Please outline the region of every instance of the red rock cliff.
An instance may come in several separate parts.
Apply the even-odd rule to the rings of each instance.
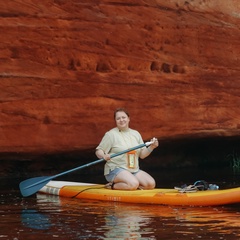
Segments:
[[[131,127],[140,131],[145,141],[154,136],[165,139],[187,137],[240,136],[240,100],[239,96],[240,84],[239,68],[240,48],[240,4],[238,0],[218,1],[189,1],[175,0],[167,1],[161,0],[157,1],[125,0],[101,1],[93,0],[83,1],[71,0],[65,1],[61,0],[49,1],[25,0],[23,1],[0,1],[0,8],[0,57],[0,152],[9,154],[17,152],[32,153],[71,151],[92,148],[97,145],[104,133],[114,125],[113,110],[119,106],[128,108],[131,115]]]

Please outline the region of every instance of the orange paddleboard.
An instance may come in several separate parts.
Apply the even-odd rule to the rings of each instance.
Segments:
[[[116,190],[106,189],[104,185],[100,184],[84,183],[61,181],[51,181],[45,186],[38,191],[45,194],[57,195],[64,197],[84,199],[121,202],[132,203],[137,203],[165,205],[197,206],[211,206],[224,205],[235,204],[240,203],[240,187],[227,189],[223,190],[212,190],[200,191],[188,193],[181,193],[177,190],[173,189],[164,189],[156,188],[152,190],[138,190],[132,191]]]

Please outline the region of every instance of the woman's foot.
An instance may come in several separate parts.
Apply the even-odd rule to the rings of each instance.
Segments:
[[[110,182],[106,184],[105,187],[105,188],[110,189],[114,189],[114,183],[112,182]]]

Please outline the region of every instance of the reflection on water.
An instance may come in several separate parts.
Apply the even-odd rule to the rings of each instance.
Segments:
[[[51,225],[50,218],[46,215],[40,213],[39,214],[37,210],[27,209],[25,209],[21,211],[21,221],[23,225],[28,227],[32,229],[50,229]]]
[[[22,198],[16,193],[7,194],[1,193],[0,217],[0,239],[22,240],[35,239],[82,239],[238,239],[240,236],[240,225],[239,221],[240,213],[240,206],[216,207],[176,207],[149,205],[140,205],[81,200],[77,199],[60,198],[53,196],[48,196],[39,194],[30,198]]]

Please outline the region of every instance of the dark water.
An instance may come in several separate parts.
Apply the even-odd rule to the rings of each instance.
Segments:
[[[1,183],[0,200],[0,240],[21,240],[36,239],[34,240],[67,239],[209,239],[240,239],[240,205],[230,206],[208,207],[198,207],[164,206],[133,204],[126,204],[75,199],[61,198],[37,194],[28,198],[22,198],[15,183],[19,181],[15,179],[2,179]],[[174,186],[177,182],[197,180],[200,175],[207,180],[216,179],[216,183],[222,188],[231,187],[238,185],[239,176],[230,172],[225,171],[213,172],[214,170],[202,172],[193,169],[182,171],[155,173],[155,177],[160,188],[162,184],[168,187]],[[73,181],[79,181],[73,177]],[[92,180],[96,177],[91,176]]]

